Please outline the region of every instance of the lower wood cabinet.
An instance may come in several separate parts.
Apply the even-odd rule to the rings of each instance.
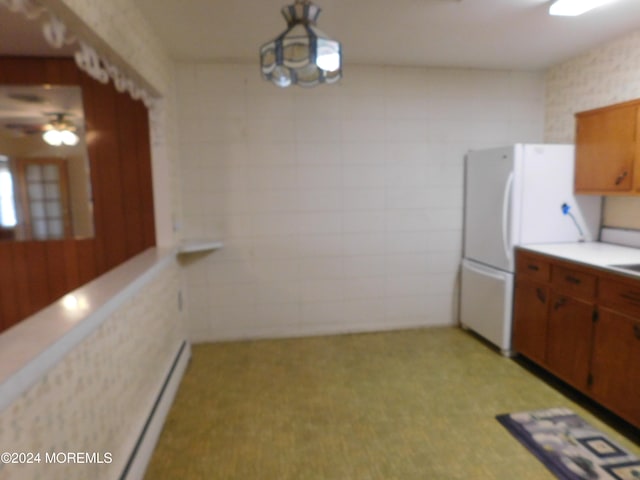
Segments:
[[[640,280],[585,266],[517,248],[513,336],[514,350],[543,367],[556,376],[591,397],[635,426],[640,428]]]
[[[560,294],[554,293],[551,297],[550,309],[547,321],[548,325],[546,362],[549,369],[558,376],[577,388],[586,389],[589,380],[594,304]]]
[[[539,363],[544,363],[546,359],[547,322],[539,320],[547,316],[549,297],[549,287],[540,283],[525,279],[518,279],[516,290],[516,300],[514,305],[513,346],[514,350]]]
[[[640,400],[638,391],[640,384],[640,319],[631,317],[603,308],[595,330],[591,371],[593,380],[590,391],[594,398],[605,405],[612,405],[620,415],[636,425],[640,425]]]

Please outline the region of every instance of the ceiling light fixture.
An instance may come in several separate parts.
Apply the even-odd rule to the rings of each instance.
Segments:
[[[75,132],[76,128],[73,124],[65,119],[63,113],[57,113],[55,120],[51,121],[45,128],[43,138],[46,143],[52,146],[62,146],[60,145],[74,146],[78,144],[79,138]]]
[[[549,14],[556,16],[577,16],[602,5],[612,2],[614,0],[557,0],[549,7]]]
[[[282,8],[281,12],[287,22],[287,29],[273,40],[261,46],[260,51],[260,58],[262,77],[283,88],[295,84],[305,87],[309,87],[324,83],[334,83],[342,77],[342,48],[340,43],[330,38],[316,27],[316,20],[322,10],[308,0],[295,0],[294,4]]]

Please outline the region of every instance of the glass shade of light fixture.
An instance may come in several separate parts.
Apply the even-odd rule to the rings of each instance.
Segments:
[[[316,27],[316,22],[321,9],[308,0],[296,0],[294,4],[282,8],[281,12],[287,22],[287,29],[280,35],[260,48],[260,58],[262,77],[283,88],[295,84],[305,87],[309,87],[324,83],[334,83],[342,77],[342,48],[340,43],[330,38]]]
[[[74,146],[78,144],[79,138],[75,131],[75,126],[65,120],[63,114],[57,114],[56,119],[46,126],[46,130],[43,134],[43,138],[46,143],[52,146],[62,146],[60,145]]]
[[[62,130],[52,129],[47,131],[43,134],[43,138],[48,145],[57,146],[65,145],[69,146],[73,146],[77,145],[79,141],[79,137],[73,131],[69,130]]]
[[[577,16],[587,12],[588,11],[608,3],[610,3],[614,0],[557,0],[549,7],[549,14],[556,16]]]

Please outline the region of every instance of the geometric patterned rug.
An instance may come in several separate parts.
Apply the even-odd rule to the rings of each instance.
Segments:
[[[593,427],[572,411],[565,408],[555,408],[546,410],[499,415],[495,418],[553,473],[561,480],[640,480],[640,458],[630,453]]]

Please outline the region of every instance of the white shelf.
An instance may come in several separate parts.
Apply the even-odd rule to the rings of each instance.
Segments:
[[[202,239],[197,239],[195,240],[186,240],[181,243],[178,249],[178,254],[200,253],[203,252],[212,251],[223,247],[223,242],[218,240]]]

